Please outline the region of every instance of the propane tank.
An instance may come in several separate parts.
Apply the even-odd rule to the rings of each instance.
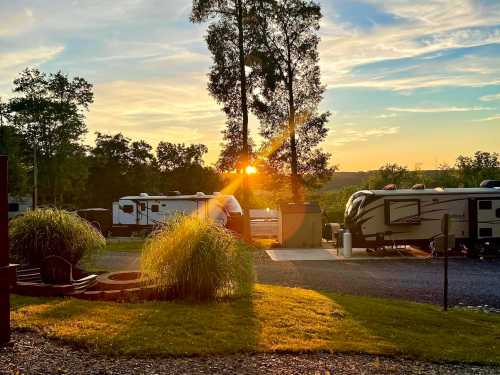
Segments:
[[[347,258],[350,258],[352,255],[352,236],[350,232],[346,229],[343,234],[343,256]]]

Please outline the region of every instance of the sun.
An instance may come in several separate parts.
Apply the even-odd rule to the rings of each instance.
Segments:
[[[248,175],[256,174],[257,172],[257,168],[251,165],[248,165],[245,169],[245,173]]]

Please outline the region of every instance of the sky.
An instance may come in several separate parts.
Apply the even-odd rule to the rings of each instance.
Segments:
[[[332,162],[343,171],[371,170],[387,163],[398,163],[411,168],[433,169],[442,164],[453,164],[458,154],[468,155],[478,150],[500,153],[500,0],[321,0],[324,17],[321,24],[320,65],[326,90],[320,109],[332,112],[329,135],[321,147],[332,154]],[[27,66],[37,66],[45,72],[63,71],[71,76],[79,75],[94,84],[95,101],[86,117],[89,130],[85,142],[92,144],[96,131],[110,134],[120,132],[134,140],[143,139],[155,145],[162,140],[172,142],[203,143],[208,146],[207,165],[217,160],[225,119],[220,107],[207,91],[207,76],[211,61],[204,39],[207,24],[190,24],[189,19],[191,4],[190,0],[0,0],[0,97],[12,96],[12,80]],[[252,116],[250,126],[253,137],[258,140],[258,121]]]

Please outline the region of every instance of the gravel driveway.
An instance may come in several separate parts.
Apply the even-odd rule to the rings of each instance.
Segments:
[[[442,300],[443,270],[443,260],[432,259],[428,260],[394,260],[354,261],[310,261],[274,262],[263,252],[256,257],[255,263],[258,281],[264,283],[308,288],[353,294],[405,299],[415,301],[439,304]],[[463,304],[476,306],[483,305],[500,308],[500,259],[491,260],[453,259],[449,263],[449,300],[452,305]]]
[[[412,374],[498,374],[500,368],[453,364],[435,364],[402,359],[353,354],[330,354],[326,353],[304,354],[258,354],[254,355],[244,354],[195,358],[153,358],[149,359],[119,358],[112,358],[85,351],[77,350],[55,343],[36,334],[25,332],[14,332],[13,347],[0,349],[0,374],[121,374],[268,374]]]

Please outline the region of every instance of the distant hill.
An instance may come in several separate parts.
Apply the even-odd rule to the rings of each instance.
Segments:
[[[331,180],[324,185],[320,190],[323,191],[339,190],[347,186],[354,186],[359,185],[366,181],[371,174],[377,171],[360,171],[358,172],[335,172]],[[427,176],[431,176],[435,175],[439,171],[435,170],[423,170],[422,173]]]
[[[373,171],[362,171],[358,172],[335,172],[331,180],[324,185],[321,190],[324,191],[334,190],[338,190],[344,187],[348,186],[359,185],[363,183],[370,175]]]

